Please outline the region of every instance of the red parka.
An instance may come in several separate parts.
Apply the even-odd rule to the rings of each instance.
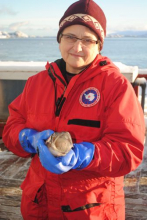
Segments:
[[[23,192],[21,208],[22,213],[25,220],[40,219],[60,220],[64,219],[73,220],[125,220],[125,213],[123,185],[123,176],[136,168],[141,162],[143,154],[143,146],[145,133],[143,112],[130,82],[121,74],[119,70],[108,58],[98,55],[94,61],[81,73],[73,77],[67,86],[67,84],[56,62],[46,65],[47,70],[41,72],[29,78],[21,95],[14,100],[9,106],[10,115],[3,133],[3,139],[6,146],[15,154],[21,157],[30,157],[31,155],[25,152],[21,146],[18,139],[19,132],[25,128],[31,128],[40,131],[51,129],[58,132],[65,131],[70,132],[74,143],[79,143],[84,141],[93,143],[95,147],[94,157],[89,166],[82,170],[70,170],[69,172],[59,175],[51,173],[42,167],[38,155],[33,156],[29,170],[25,179],[21,186]]]

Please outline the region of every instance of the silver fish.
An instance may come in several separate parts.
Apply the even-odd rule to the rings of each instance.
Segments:
[[[46,144],[48,148],[53,155],[58,157],[59,156],[64,156],[70,151],[73,146],[73,144],[71,136],[69,132],[57,132],[53,133],[46,141]]]

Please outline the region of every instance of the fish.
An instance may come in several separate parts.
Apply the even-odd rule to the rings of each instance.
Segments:
[[[73,144],[71,136],[69,132],[54,132],[46,141],[45,143],[49,150],[55,157],[64,156],[70,151],[73,146]]]

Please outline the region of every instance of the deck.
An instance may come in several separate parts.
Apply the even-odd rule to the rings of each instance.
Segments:
[[[1,140],[0,145],[0,220],[24,220],[21,216],[20,210],[21,196],[21,190],[19,186],[25,177],[27,171],[30,164],[30,159],[20,158],[15,155],[7,150]],[[145,144],[145,149],[143,162],[138,168],[138,169],[125,176],[124,187],[125,192],[126,212],[126,220],[147,220],[147,147]]]
[[[28,168],[30,163],[30,159],[26,159],[18,157],[12,153],[7,150],[2,142],[1,141],[0,148],[0,220],[22,220],[21,214],[20,211],[21,193],[20,185],[23,180],[25,177]]]

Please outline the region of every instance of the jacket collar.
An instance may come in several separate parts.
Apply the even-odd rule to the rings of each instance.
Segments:
[[[115,66],[109,58],[99,55],[97,55],[97,56],[91,64],[79,74],[78,74],[74,77],[71,79],[70,83],[74,84],[76,81],[76,84],[80,84],[98,75],[99,74],[104,73],[104,72],[109,70],[110,72],[111,70],[113,71],[117,69],[119,71],[118,67]],[[63,80],[66,85],[66,82],[62,74],[60,69],[56,62],[52,62],[52,63],[47,62],[46,66],[45,66],[47,70],[50,68],[52,69],[52,73],[56,79],[56,83],[59,84],[63,84]]]

